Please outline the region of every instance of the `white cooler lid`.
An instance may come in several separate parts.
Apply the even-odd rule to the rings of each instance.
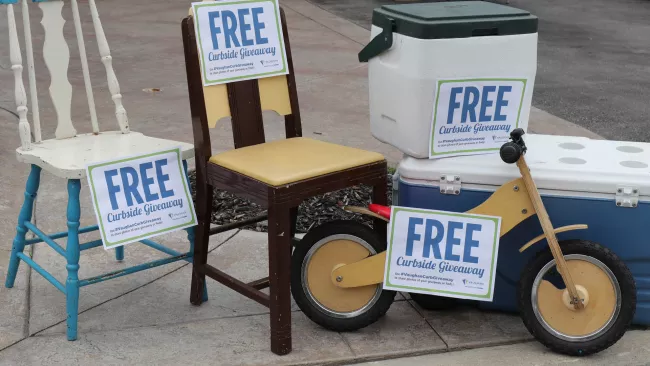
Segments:
[[[584,137],[545,135],[525,134],[523,138],[528,149],[525,157],[537,186],[541,190],[551,190],[600,193],[615,195],[619,187],[628,187],[639,190],[639,196],[650,196],[650,143],[588,139]],[[407,156],[399,164],[398,171],[401,178],[408,182],[430,185],[438,185],[442,175],[459,175],[462,185],[471,184],[499,186],[520,176],[516,164],[507,164],[502,161],[498,153],[492,154],[463,156],[438,159],[417,159]]]

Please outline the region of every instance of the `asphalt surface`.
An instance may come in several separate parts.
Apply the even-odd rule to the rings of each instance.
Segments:
[[[538,68],[533,99],[534,106],[588,129],[608,139],[650,142],[650,0],[510,0],[507,5],[527,10],[539,17]],[[368,29],[371,24],[372,10],[384,4],[396,4],[391,0],[308,0],[322,8]],[[493,0],[505,4],[507,0]]]

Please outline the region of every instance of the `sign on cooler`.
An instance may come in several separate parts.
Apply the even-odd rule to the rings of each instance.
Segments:
[[[384,289],[492,302],[497,262],[501,217],[409,208],[394,206],[392,208],[385,268]]]
[[[155,236],[196,225],[196,217],[187,179],[182,165],[180,148],[129,157],[115,161],[103,162],[87,166],[87,176],[100,233],[106,250]]]
[[[519,127],[524,95],[527,83],[527,78],[481,78],[472,79],[439,80],[436,89],[430,145],[430,158],[497,152],[503,143],[507,142],[511,131]]]

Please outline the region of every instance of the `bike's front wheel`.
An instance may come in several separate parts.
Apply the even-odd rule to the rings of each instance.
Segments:
[[[518,291],[519,307],[524,324],[532,335],[541,343],[556,352],[576,356],[583,356],[599,352],[613,345],[624,335],[634,316],[636,307],[636,288],[632,274],[622,261],[610,250],[596,243],[580,240],[560,241],[561,247],[568,269],[585,306],[578,311],[574,308],[550,250],[541,251],[525,268],[520,278]]]

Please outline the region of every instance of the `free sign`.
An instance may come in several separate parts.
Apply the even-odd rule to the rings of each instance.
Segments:
[[[180,158],[180,148],[131,157],[118,160],[99,163],[87,166],[87,176],[104,248],[108,249],[196,225],[196,217],[185,173]]]
[[[384,289],[411,292],[492,302],[497,259],[501,218],[481,215],[409,208],[393,206],[389,226],[389,238],[385,268]]]
[[[222,1],[192,3],[197,44],[199,51],[203,83],[206,86],[236,81],[288,74],[285,48],[282,35],[280,16],[277,0],[226,0]]]
[[[508,140],[510,131],[519,127],[524,95],[526,88],[527,79],[486,78],[478,79],[438,80],[434,106],[430,145],[430,158],[495,152]]]

